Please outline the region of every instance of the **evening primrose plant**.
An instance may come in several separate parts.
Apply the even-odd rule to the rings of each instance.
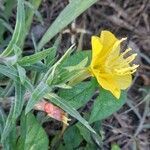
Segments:
[[[1,49],[3,49],[0,55],[0,79],[1,83],[0,92],[1,101],[0,112],[0,143],[3,149],[8,150],[23,150],[74,149],[84,142],[84,149],[101,149],[103,144],[102,142],[103,138],[101,135],[102,130],[101,125],[102,120],[111,115],[122,107],[126,100],[126,89],[132,84],[132,75],[136,70],[139,65],[131,64],[137,54],[127,55],[127,53],[132,50],[129,48],[121,53],[121,44],[126,38],[119,40],[112,32],[105,30],[101,31],[101,36],[91,36],[91,50],[80,51],[76,51],[76,45],[74,44],[67,48],[64,54],[58,60],[57,53],[58,46],[61,42],[59,35],[64,28],[89,7],[97,1],[95,0],[82,0],[70,1],[64,9],[43,35],[37,44],[32,36],[34,48],[32,50],[33,54],[24,56],[23,53],[26,39],[32,23],[35,14],[37,21],[41,23],[41,14],[37,11],[42,1],[40,0],[30,0],[26,2],[23,0],[19,0],[14,4],[17,4],[16,24],[12,34],[8,39],[12,39],[7,43],[4,38],[0,38]],[[6,0],[3,11],[2,12],[7,19],[11,16],[11,12],[14,6],[10,0]],[[51,130],[50,126],[51,122],[55,126],[56,120],[60,122],[58,130],[52,129],[52,132],[46,132],[45,125]],[[93,96],[95,97],[91,108],[83,113],[80,110],[86,106]],[[51,47],[45,46],[53,37],[55,41]],[[9,29],[4,26],[0,31],[1,36]],[[10,9],[8,12],[4,10]],[[99,92],[95,95],[95,91]],[[7,102],[8,106],[4,106]]]

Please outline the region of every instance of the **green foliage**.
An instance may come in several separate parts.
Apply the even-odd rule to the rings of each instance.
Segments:
[[[38,49],[40,49],[50,40],[65,27],[70,23],[83,12],[98,0],[89,0],[85,1],[81,0],[77,0],[75,1],[71,1],[66,7],[60,14],[53,23],[48,29],[40,41],[38,45]]]
[[[93,144],[92,140],[91,135],[88,129],[84,128],[84,126],[83,126],[79,123],[77,123],[76,126],[78,128],[80,135],[82,135],[83,138],[87,143],[92,144]]]
[[[1,135],[3,131],[5,125],[6,119],[6,115],[3,109],[0,107],[0,137],[1,139]]]
[[[43,82],[41,82],[35,89],[32,94],[28,102],[26,107],[26,111],[24,112],[28,113],[30,110],[31,112],[31,110],[37,102],[41,100],[41,99],[45,94],[50,92],[51,91],[51,87],[50,89],[49,86]]]
[[[119,146],[117,144],[113,144],[111,148],[111,150],[121,150]]]
[[[24,4],[24,0],[18,0],[17,16],[17,19],[14,32],[11,40],[9,43],[9,44],[6,49],[5,49],[1,55],[2,56],[6,56],[10,55],[13,51],[13,46],[14,44],[18,46],[20,46],[22,40],[21,36],[23,36],[21,35],[26,33],[24,33],[25,23],[25,19]]]
[[[26,56],[19,60],[18,62],[20,65],[27,66],[31,66],[31,65],[36,63],[42,60],[48,56],[51,55],[55,55],[53,54],[56,50],[54,48],[50,48],[45,50],[44,50],[36,53],[30,56]],[[51,62],[54,58],[54,57],[49,60],[50,61],[51,59]]]
[[[12,33],[13,33],[13,29],[12,28],[4,19],[0,19],[0,24],[1,24]]]
[[[59,95],[68,103],[76,109],[77,109],[85,105],[91,98],[95,90],[95,84],[94,86],[93,82],[85,82],[81,83],[75,86],[74,88],[65,90],[66,89],[60,90],[60,91]]]
[[[44,48],[44,45],[63,29],[90,6],[96,2],[96,0],[71,0],[69,4],[64,9],[44,34],[38,44],[34,40],[34,35],[32,34],[34,49],[32,49],[33,54],[31,55],[24,56],[25,39],[26,39],[35,15],[39,23],[43,23],[43,19],[38,9],[42,1],[40,0],[30,0],[26,1],[22,0],[15,1],[9,0],[5,0],[5,8],[0,15],[0,24],[4,25],[0,29],[0,43],[2,48],[6,47],[0,55],[0,81],[1,85],[0,90],[0,98],[2,103],[8,102],[10,106],[6,111],[0,106],[0,143],[5,150],[48,150],[50,142],[52,147],[58,147],[58,149],[77,149],[93,150],[101,147],[100,124],[97,125],[96,121],[99,122],[111,115],[121,107],[125,102],[125,91],[121,96],[120,100],[116,100],[111,94],[111,93],[103,89],[100,89],[100,94],[95,100],[90,113],[90,109],[85,113],[79,113],[80,108],[84,108],[95,93],[96,88],[100,86],[94,80],[89,78],[89,71],[87,68],[91,61],[91,51],[76,51],[74,44],[67,50],[63,56],[58,59],[56,56],[57,54],[57,50],[61,40],[59,35],[55,42],[50,48]],[[48,140],[48,135],[46,134],[42,125],[44,121],[40,123],[36,120],[36,116],[39,116],[39,111],[36,111],[33,116],[33,111],[35,104],[42,100],[45,100],[57,106],[62,109],[67,113],[69,118],[73,116],[71,124],[66,130],[62,136],[62,131],[54,131],[54,134]],[[16,22],[14,31],[8,21],[11,15],[12,9],[17,6]],[[7,40],[2,38],[5,31],[9,31],[10,34]],[[64,141],[57,145],[57,142],[62,140]],[[42,120],[46,120],[45,113]],[[48,141],[52,138],[52,142]],[[88,78],[88,80],[84,81],[83,80]],[[91,127],[90,123],[93,123]]]
[[[71,126],[73,127],[67,129],[63,137],[65,145],[65,148],[68,149],[73,149],[79,146],[79,145],[82,141],[82,137],[80,133],[79,132],[78,128],[74,125],[75,126]]]
[[[96,134],[96,132],[94,130],[89,124],[78,112],[78,111],[75,110],[75,108],[65,101],[65,100],[53,93],[49,93],[51,94],[48,94],[44,97],[48,99],[55,104],[64,110],[68,113],[73,117],[77,119],[79,121],[88,129],[94,134]]]
[[[4,32],[8,29],[12,34],[13,30],[10,24],[9,25],[9,21],[8,21],[10,16],[12,12],[12,8],[13,9],[16,2],[16,0],[12,1],[13,0],[8,0],[6,1],[5,2],[5,7],[4,12],[1,12],[0,15],[1,16],[0,21],[0,27],[1,25],[0,32],[0,43],[4,44],[2,45],[0,45],[0,49],[2,47],[3,48],[4,47],[6,43],[3,37]]]
[[[89,65],[91,60],[91,51],[87,50],[86,51],[82,52],[84,51],[78,51],[75,53],[64,62],[63,65],[64,67],[69,66],[74,66],[78,64],[86,58],[88,58],[88,62],[87,65]]]
[[[26,116],[23,114],[22,113],[21,122],[21,133],[19,139],[17,143],[17,150],[42,150],[40,149],[44,150],[48,150],[48,142],[49,144],[48,138],[44,130],[41,126],[37,121],[33,114],[32,113],[28,113]]]
[[[104,119],[111,115],[115,112],[121,108],[121,107],[125,102],[126,97],[126,93],[124,92],[123,91],[119,100],[114,97],[110,92],[106,90],[101,88],[100,90],[100,94],[96,99],[93,106],[91,114],[89,121],[90,123],[100,120]]]
[[[21,85],[21,82],[16,82],[15,85],[15,101],[11,108],[11,110],[10,110],[8,118],[7,118],[5,126],[2,133],[1,141],[3,145],[4,145],[7,140],[6,140],[9,136],[9,135],[15,126],[16,121],[19,115],[21,114],[24,102],[25,102],[23,97],[25,92],[25,88]]]

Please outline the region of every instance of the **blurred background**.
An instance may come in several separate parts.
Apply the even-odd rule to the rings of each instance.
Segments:
[[[91,49],[91,44],[90,40],[92,35],[99,35],[102,30],[109,30],[113,32],[118,38],[127,37],[128,39],[125,43],[122,48],[123,50],[128,47],[130,47],[134,50],[131,52],[139,54],[134,63],[140,64],[138,71],[134,74],[132,86],[128,90],[128,95],[127,102],[120,110],[103,122],[102,126],[105,132],[103,133],[105,138],[104,141],[104,146],[106,150],[110,148],[110,145],[114,143],[118,143],[123,150],[150,150],[150,109],[149,105],[150,101],[150,95],[149,91],[150,85],[150,0],[97,0],[99,1],[81,15],[73,22],[66,28],[62,31],[61,36],[61,44],[59,47],[59,55],[62,55],[68,46],[69,47],[72,43],[76,43],[78,50],[87,50]],[[38,12],[42,15],[42,19],[35,18],[32,24],[31,31],[35,38],[35,41],[39,41],[39,40],[49,26],[56,18],[63,9],[68,3],[68,0],[43,0],[43,1]],[[25,51],[25,55],[32,53],[33,45],[31,33],[26,40]],[[13,29],[15,25],[16,9],[14,9],[11,14],[9,20]],[[9,40],[10,30],[0,34],[5,39]],[[53,40],[47,44],[47,47],[51,46],[54,42]],[[0,9],[3,9],[2,0],[0,0]],[[1,45],[0,49],[2,49],[6,45]]]

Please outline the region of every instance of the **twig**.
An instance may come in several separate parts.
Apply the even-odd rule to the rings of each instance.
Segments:
[[[142,131],[145,120],[147,115],[149,111],[150,98],[150,94],[149,94],[144,98],[146,102],[144,111],[143,116],[140,121],[140,123],[134,135],[135,138],[141,131]]]
[[[142,104],[144,102],[148,100],[146,99],[150,99],[150,94],[148,94],[145,98],[136,105],[130,109],[129,109],[121,114],[125,114],[131,111],[135,108]]]

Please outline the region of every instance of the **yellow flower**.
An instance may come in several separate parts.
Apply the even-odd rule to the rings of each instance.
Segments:
[[[132,67],[130,64],[135,58],[137,54],[133,54],[129,57],[125,57],[125,56],[131,49],[132,48],[128,48],[125,52],[121,53],[120,52],[120,45],[122,41],[126,40],[126,38],[122,38],[121,40],[117,39],[111,32],[107,31],[103,30],[105,31],[102,31],[100,37],[94,36],[92,36],[92,60],[89,69],[92,76],[95,76],[98,82],[104,89],[108,90],[118,99],[120,98],[121,90],[123,90],[127,88],[131,85],[132,79],[132,78],[131,74],[135,72],[138,66],[138,65],[133,64]]]

